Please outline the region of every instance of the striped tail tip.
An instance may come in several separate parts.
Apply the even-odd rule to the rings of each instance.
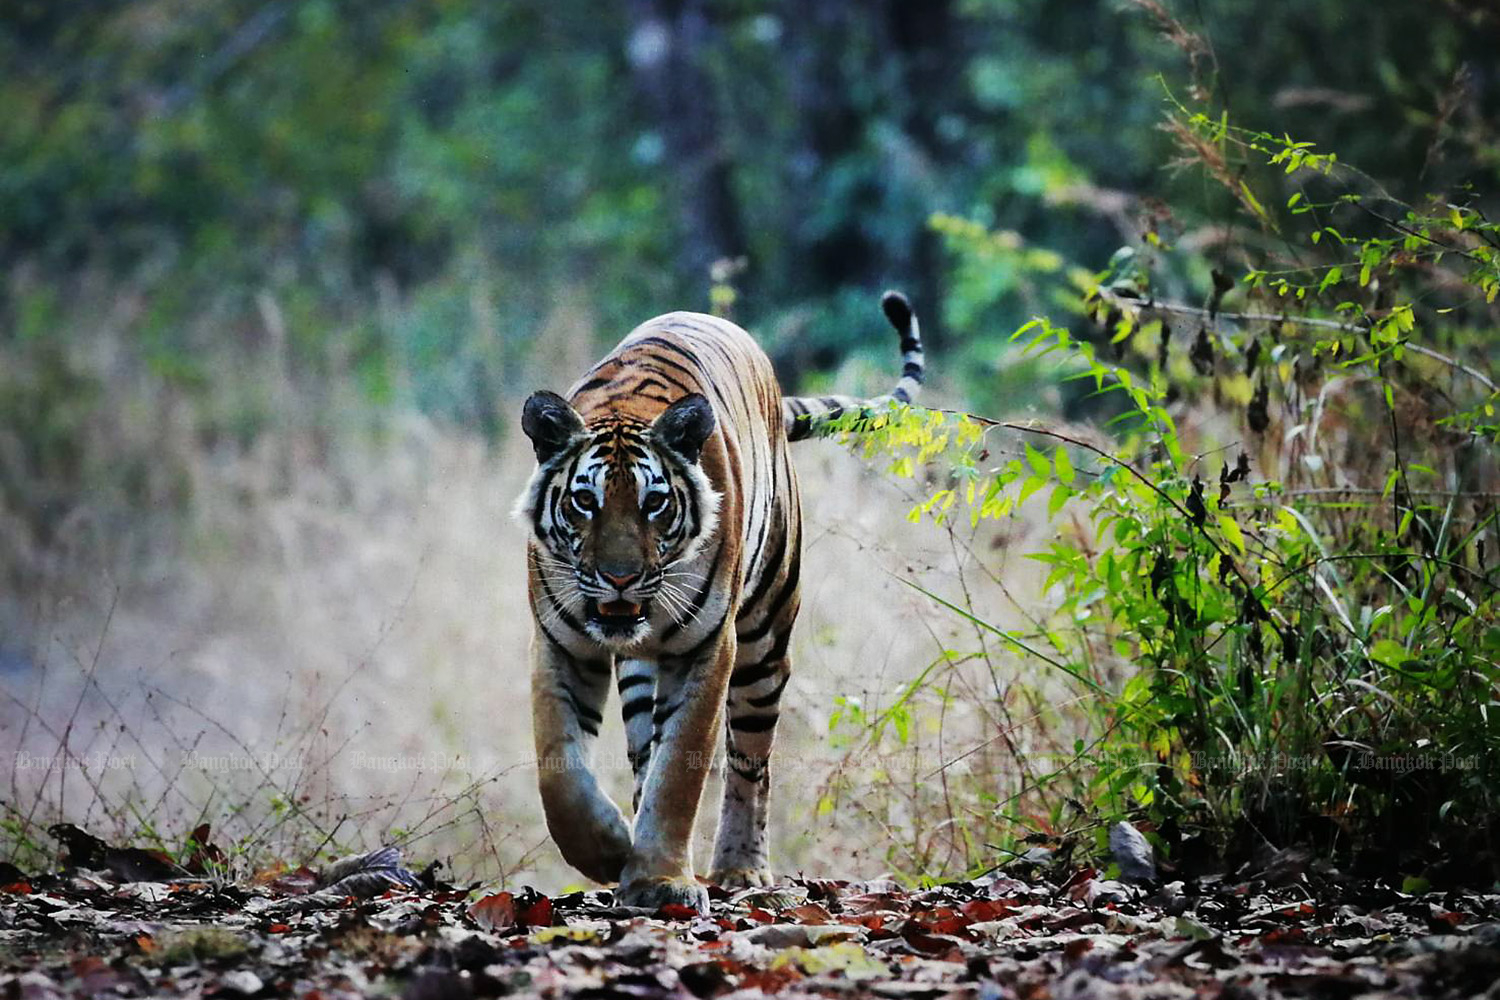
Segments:
[[[903,293],[895,290],[888,290],[883,293],[881,300],[881,307],[889,322],[900,332],[904,333],[912,324],[914,317],[913,311],[909,301]]]
[[[871,399],[858,400],[842,396],[804,397],[784,397],[783,414],[788,440],[795,441],[819,435],[828,422],[850,410],[859,410],[869,413],[895,402],[910,404],[920,389],[925,373],[925,361],[917,319],[908,299],[900,291],[888,290],[881,296],[881,308],[886,318],[899,335],[903,364],[900,378],[889,394]]]

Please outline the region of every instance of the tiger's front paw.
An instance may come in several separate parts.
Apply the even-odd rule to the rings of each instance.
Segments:
[[[709,876],[710,882],[728,890],[758,887],[769,887],[775,885],[775,878],[768,868],[758,868],[730,867],[717,870]]]
[[[674,904],[690,907],[705,915],[709,914],[709,902],[707,888],[692,877],[657,877],[628,879],[615,891],[614,898],[618,905],[658,909],[663,905]]]

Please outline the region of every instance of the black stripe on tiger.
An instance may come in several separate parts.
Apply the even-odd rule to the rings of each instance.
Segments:
[[[731,729],[738,732],[759,733],[770,731],[775,727],[779,718],[778,714],[770,715],[756,715],[731,718],[729,724]]]
[[[751,707],[760,708],[766,708],[776,705],[791,677],[789,669],[783,675],[781,680],[773,690],[764,695],[746,698],[745,703]]]

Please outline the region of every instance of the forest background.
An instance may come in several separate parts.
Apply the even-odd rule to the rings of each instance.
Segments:
[[[1186,827],[1210,829],[1216,849],[1253,837],[1348,844],[1377,835],[1401,805],[1436,828],[1468,816],[1488,851],[1494,628],[1494,192],[1500,188],[1500,15],[1480,0],[19,0],[0,14],[0,743],[17,761],[4,797],[5,853],[24,863],[50,854],[45,826],[65,820],[178,850],[201,821],[252,865],[396,839],[460,869],[560,884],[570,878],[544,838],[527,764],[522,534],[507,521],[530,454],[515,432],[519,401],[538,387],[560,389],[637,322],[671,308],[714,310],[751,329],[786,386],[880,392],[897,370],[875,303],[882,288],[902,287],[918,307],[929,346],[932,403],[1016,421],[1037,420],[1064,437],[992,444],[1036,472],[1015,479],[1018,502],[913,526],[907,512],[942,513],[946,438],[809,444],[809,572],[784,741],[777,854],[787,867],[916,877],[985,867],[1030,836],[1051,846],[1096,843],[1107,819],[1131,815],[1180,854]],[[1119,469],[1162,459],[1118,418],[1121,369],[1160,391],[1137,401],[1167,465],[1160,496],[1113,497],[1165,532],[1174,520],[1202,528],[1203,486],[1246,451],[1250,469],[1226,483],[1207,530],[1153,537],[1120,580],[1095,561],[1098,511],[1072,487],[1075,460]],[[1344,576],[1306,576],[1320,610],[1282,610],[1263,565],[1290,510]],[[1350,778],[1350,754],[1433,752],[1470,763],[1417,787]],[[1216,660],[1222,649],[1162,644],[1155,628],[1287,648],[1282,666]],[[1354,492],[1279,502],[1234,528],[1228,484]],[[1224,799],[1213,785],[1239,785],[1192,754],[1282,756],[1256,768],[1257,797]],[[1299,348],[1280,343],[1271,321],[1292,313],[1335,324]],[[1106,625],[1083,624],[1084,574],[1106,580]],[[1011,335],[1041,314],[1062,362]],[[605,734],[621,751],[604,768],[628,800],[618,726]],[[1217,604],[1183,596],[1190,578],[1225,588]],[[1148,592],[1165,618],[1154,626],[1129,600]],[[1448,646],[1468,651],[1457,666],[1416,655]],[[1061,674],[1025,651],[1047,637]],[[1172,329],[1140,303],[1181,307]]]

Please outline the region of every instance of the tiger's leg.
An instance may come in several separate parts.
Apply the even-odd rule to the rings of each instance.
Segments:
[[[780,623],[779,634],[769,634],[770,646],[760,642],[741,647],[740,661],[730,676],[725,730],[727,762],[711,880],[727,888],[771,885],[774,881],[768,859],[767,828],[770,777],[769,764],[779,712],[779,701],[790,676],[790,664],[786,653],[792,623],[790,614]]]
[[[655,739],[653,712],[655,701],[657,666],[651,660],[625,659],[617,663],[617,686],[621,702],[621,708],[627,739],[627,756],[632,768],[634,779],[633,809],[639,812],[644,784]]]
[[[626,865],[616,897],[621,904],[655,908],[670,903],[687,905],[708,913],[707,889],[694,878],[691,854],[691,840],[705,781],[713,760],[727,683],[734,660],[735,641],[728,621],[720,623],[716,641],[707,653],[687,662],[664,661],[658,679],[653,719],[655,739],[641,793],[631,857]]]
[[[586,660],[575,657],[543,634],[533,640],[532,708],[540,793],[549,830],[563,857],[588,878],[602,883],[617,880],[630,854],[631,830],[621,810],[603,792],[590,768],[592,744],[597,735],[612,669],[608,656]]]

